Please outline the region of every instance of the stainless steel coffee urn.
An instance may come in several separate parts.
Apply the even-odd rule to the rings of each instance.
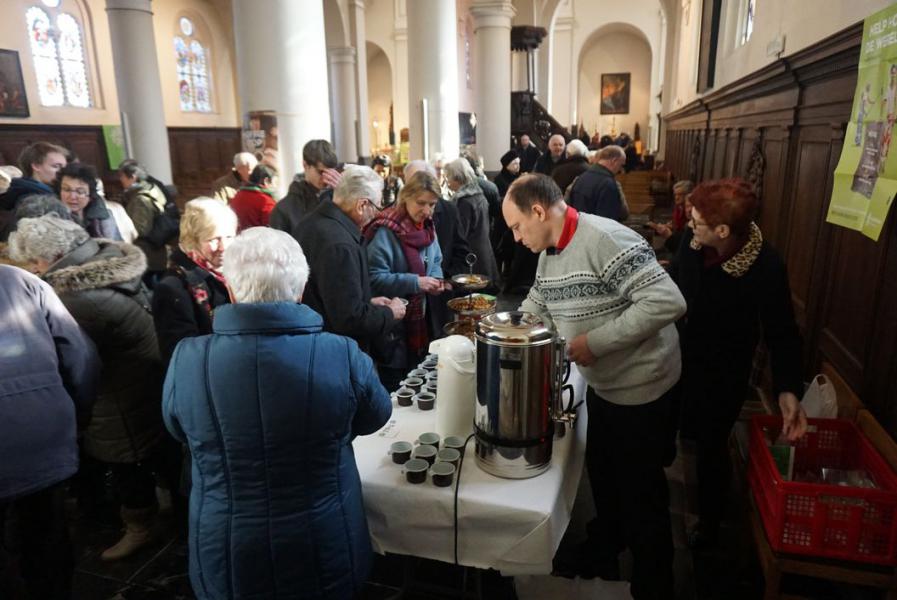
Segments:
[[[534,314],[520,311],[509,311],[485,316],[476,327],[476,396],[475,419],[476,456],[479,466],[488,473],[505,478],[529,478],[540,474],[550,467],[554,426],[555,421],[570,422],[574,415],[563,412],[561,390],[563,382],[564,339]]]

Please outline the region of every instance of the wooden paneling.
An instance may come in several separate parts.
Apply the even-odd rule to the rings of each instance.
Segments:
[[[231,169],[233,156],[240,148],[240,130],[233,128],[170,128],[169,135],[172,163],[173,183],[179,188],[179,203],[199,195],[208,195],[211,190],[211,182]],[[25,146],[37,141],[47,141],[56,143],[70,150],[82,162],[96,166],[108,193],[113,196],[121,191],[114,170],[118,165],[109,165],[102,130],[95,126],[59,126],[3,125],[0,129],[0,164],[17,164],[18,155]]]
[[[829,363],[894,436],[897,432],[897,319],[897,227],[890,217],[878,243],[854,232],[825,223],[833,179],[851,109],[862,33],[861,23],[824,40],[799,53],[776,62],[665,117],[667,149],[665,164],[677,177],[701,180],[747,175],[755,142],[759,135],[764,163],[759,222],[765,236],[782,254],[788,268],[797,319],[804,335],[806,377],[818,372],[823,361]]]

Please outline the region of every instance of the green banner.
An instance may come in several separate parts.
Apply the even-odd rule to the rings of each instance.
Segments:
[[[840,159],[835,171],[832,197],[827,217],[828,222],[856,230],[877,241],[897,190],[897,151],[891,155],[892,136],[897,120],[897,5],[893,5],[865,19],[861,53],[858,69],[858,81],[850,119]]]
[[[126,152],[123,135],[122,127],[119,125],[103,125],[102,127],[110,170],[115,170],[126,157]]]

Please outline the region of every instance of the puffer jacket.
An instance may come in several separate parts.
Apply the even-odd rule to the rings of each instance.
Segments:
[[[132,244],[90,239],[59,260],[44,275],[44,279],[53,287],[68,310],[96,345],[103,364],[100,388],[85,436],[84,450],[91,456],[104,462],[131,463],[144,459],[153,451],[164,435],[159,399],[161,394],[162,370],[148,295],[140,280],[147,266],[143,253]]]
[[[78,451],[76,439],[76,414],[86,421],[95,397],[100,365],[95,348],[48,285],[30,273],[12,266],[0,265],[0,312],[4,315],[0,335],[0,458],[0,502],[33,493],[71,477],[78,470]]]
[[[177,345],[165,382],[162,411],[170,432],[189,447],[193,460],[189,526],[189,569],[193,590],[200,600],[348,599],[357,596],[369,570],[372,552],[362,499],[362,490],[351,443],[355,436],[376,432],[391,416],[391,403],[374,370],[372,361],[348,338],[322,332],[323,318],[307,306],[290,303],[228,304],[217,309],[212,335],[184,339]]]
[[[147,261],[147,270],[157,272],[164,271],[167,265],[168,257],[168,251],[167,246],[157,246],[145,238],[152,230],[156,216],[162,214],[168,200],[160,187],[148,181],[136,183],[123,193],[123,204],[139,236],[133,243],[145,253]]]

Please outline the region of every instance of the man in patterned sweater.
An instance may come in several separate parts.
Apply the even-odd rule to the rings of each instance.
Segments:
[[[619,579],[618,554],[628,546],[634,557],[631,592],[635,600],[674,598],[672,567],[673,551],[667,482],[663,468],[669,453],[671,406],[682,367],[675,321],[685,313],[686,304],[677,287],[659,264],[644,239],[627,227],[609,219],[578,212],[566,204],[561,191],[549,176],[527,175],[514,181],[502,205],[503,215],[516,240],[540,255],[535,282],[521,308],[551,322],[568,341],[567,353],[589,384],[587,466],[597,513],[596,520],[589,526],[589,539],[577,558],[579,575]]]

